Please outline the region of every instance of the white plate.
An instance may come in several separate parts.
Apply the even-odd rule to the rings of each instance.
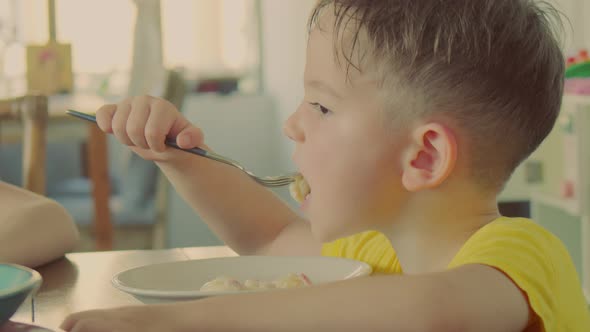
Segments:
[[[221,276],[227,276],[243,281],[247,279],[255,279],[271,281],[292,273],[305,273],[314,285],[319,284],[369,275],[373,271],[368,264],[354,260],[332,257],[312,256],[308,257],[250,256],[238,256],[173,262],[154,264],[127,270],[119,273],[113,277],[112,282],[115,287],[134,296],[143,303],[155,303],[194,299],[211,296],[232,294],[246,292],[242,291],[205,292],[199,290],[206,282]]]

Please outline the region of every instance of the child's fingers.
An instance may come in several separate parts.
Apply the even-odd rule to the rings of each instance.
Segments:
[[[190,124],[182,130],[176,137],[176,141],[179,147],[186,149],[197,147],[202,145],[204,140],[204,136],[202,131],[198,128]]]
[[[161,106],[156,103],[154,103],[151,107],[150,115],[145,125],[145,138],[150,149],[156,152],[162,152],[166,149],[165,144],[165,140],[177,116],[181,115],[176,112],[170,112],[170,110]]]
[[[71,314],[63,321],[59,327],[61,329],[67,332],[75,331],[74,330],[74,328],[80,329],[80,323],[84,318],[84,317],[88,315],[88,312],[79,312],[77,313]]]
[[[146,125],[146,135],[149,145],[155,151],[159,152],[164,150],[163,142],[166,137],[175,138],[180,147],[185,148],[191,148],[202,144],[203,140],[203,135],[200,129],[194,126],[177,111],[173,104],[163,99],[153,99],[151,106],[151,114]],[[162,138],[162,130],[164,130],[164,135]],[[180,143],[178,138],[181,134]]]
[[[128,136],[126,130],[127,122],[129,115],[131,111],[131,101],[128,99],[118,104],[112,122],[112,127],[113,133],[121,143],[130,146],[134,145]]]
[[[141,149],[149,149],[155,152],[162,152],[166,150],[165,141],[166,137],[175,138],[180,148],[190,148],[201,146],[204,140],[202,131],[193,125],[180,114],[170,102],[162,99],[146,96],[130,98],[116,105],[104,105],[97,113],[97,121],[103,130],[112,132],[121,143],[131,146],[135,146]]]
[[[106,133],[113,133],[112,126],[112,120],[117,107],[117,105],[113,104],[106,104],[99,108],[96,112],[96,116],[97,124],[102,131]]]
[[[78,319],[76,315],[77,314],[73,314],[69,316],[60,324],[59,328],[65,331],[71,331]]]
[[[145,134],[146,124],[150,115],[150,97],[140,97],[134,98],[131,104],[131,111],[128,118],[126,128],[127,135],[134,145],[144,149],[149,149]]]

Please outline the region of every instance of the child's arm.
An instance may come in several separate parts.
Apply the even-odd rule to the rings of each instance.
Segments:
[[[173,185],[175,189],[203,219],[217,236],[225,243],[240,254],[305,255],[320,255],[322,245],[313,238],[308,223],[302,219],[271,191],[254,182],[237,169],[201,157],[189,155],[184,163],[176,163],[158,162],[158,165]]]
[[[73,249],[78,242],[79,234],[71,217],[60,205],[51,200],[15,186],[0,182],[0,262],[14,263],[32,267],[38,266],[60,257],[65,253]]]
[[[114,134],[122,143],[130,146],[132,150],[145,159],[155,161],[170,181],[176,190],[199,214],[219,238],[240,254],[319,254],[321,245],[313,239],[308,225],[282,201],[270,191],[256,183],[236,168],[164,146],[165,137],[176,139],[178,145],[184,148],[191,148],[197,146],[208,149],[205,145],[202,132],[182,116],[171,103],[164,100],[147,96],[128,99],[117,105],[106,105],[97,111],[97,121],[103,131]]]
[[[314,331],[333,332],[412,331],[420,332],[493,331],[523,331],[529,322],[529,308],[525,297],[510,279],[496,269],[482,265],[468,265],[450,271],[418,276],[380,276],[364,278],[326,285],[300,289],[218,297],[183,303],[122,308],[111,310],[101,310],[78,313],[67,318],[61,326],[67,331],[97,331],[101,324],[104,330],[179,331],[226,331],[287,332]]]

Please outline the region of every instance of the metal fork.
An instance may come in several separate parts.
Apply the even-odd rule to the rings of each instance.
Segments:
[[[288,185],[295,181],[296,172],[284,175],[274,176],[267,176],[263,177],[257,176],[248,170],[239,163],[229,158],[197,147],[188,149],[184,149],[178,146],[174,139],[166,139],[165,144],[170,147],[194,154],[219,162],[238,168],[258,183],[266,187],[278,187]],[[67,110],[66,113],[75,117],[96,123],[96,119],[95,115],[80,112],[73,110]]]

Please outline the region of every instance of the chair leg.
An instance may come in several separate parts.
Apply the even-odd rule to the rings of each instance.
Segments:
[[[48,97],[40,95],[31,95],[23,98],[20,102],[22,103],[21,116],[24,129],[23,132],[23,188],[41,195],[45,195],[46,187],[46,177],[45,173],[46,155],[46,141],[48,117]]]
[[[94,200],[94,208],[95,212],[94,221],[94,225],[96,232],[96,242],[97,250],[111,250],[113,243],[113,232],[109,205],[110,195],[110,182],[107,165],[107,142],[106,135],[96,125],[90,124],[89,129],[90,131],[88,149],[89,174],[92,184],[92,193]]]

